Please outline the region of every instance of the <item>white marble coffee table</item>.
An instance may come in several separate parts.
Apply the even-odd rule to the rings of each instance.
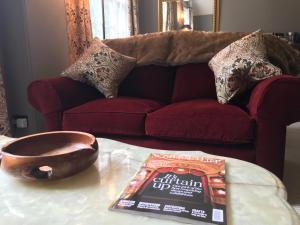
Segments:
[[[105,225],[129,225],[138,224],[149,225],[162,224],[166,225],[179,223],[172,221],[157,219],[117,212],[108,211],[108,206],[114,201],[149,154],[157,150],[153,150],[137,147],[105,139],[99,139],[100,156],[96,163],[84,172],[69,178],[62,180],[47,182],[24,182],[13,178],[0,171],[0,225],[34,225],[39,224],[48,225]],[[264,169],[255,165],[235,159],[226,158],[227,198],[227,220],[229,225],[299,225],[300,221],[294,210],[286,201],[286,191],[281,181],[272,174]],[[208,154],[193,151],[183,152],[176,151],[175,154],[204,155]]]

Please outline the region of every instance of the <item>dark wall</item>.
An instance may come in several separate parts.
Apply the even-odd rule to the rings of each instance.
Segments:
[[[27,116],[29,120],[29,127],[26,129],[13,129],[14,136],[21,136],[43,130],[43,123],[41,115],[34,110],[27,101],[27,86],[34,80],[57,75],[68,65],[68,50],[65,19],[64,1],[42,0],[0,0],[0,6],[2,13],[2,24],[1,35],[3,43],[3,58],[8,104],[9,116],[12,118],[16,116]]]
[[[139,6],[140,14],[140,32],[141,34],[148,33],[157,32],[158,30],[158,12],[157,14],[158,7],[157,0],[140,0],[140,8]]]
[[[266,0],[263,1],[259,0],[221,0],[220,19],[220,27],[222,31],[245,31],[250,32],[260,28],[267,32],[279,32],[300,31],[300,13],[299,15],[300,7],[300,0],[280,0],[282,1]],[[141,33],[153,32],[157,31],[157,0],[141,0],[140,12],[141,18],[140,17]],[[208,18],[204,18],[206,22]]]
[[[220,27],[222,31],[248,31],[248,32],[256,30],[260,28],[267,32],[279,32],[300,31],[300,1],[298,0],[253,0],[221,0],[221,22]]]
[[[193,19],[193,24],[194,30],[205,31],[212,31],[213,29],[213,16],[211,15],[202,15],[198,16],[194,16]]]

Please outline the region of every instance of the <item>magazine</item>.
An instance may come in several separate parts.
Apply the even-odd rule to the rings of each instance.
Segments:
[[[182,222],[199,224],[199,220],[211,224],[226,224],[226,199],[225,176],[225,160],[202,157],[188,156],[170,154],[151,154],[133,178],[129,184],[123,191],[120,196],[110,207],[111,210],[116,210],[124,212],[140,214],[153,217],[170,219]]]

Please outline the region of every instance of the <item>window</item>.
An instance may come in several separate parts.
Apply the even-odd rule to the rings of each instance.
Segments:
[[[103,1],[101,0],[90,0],[90,10],[91,20],[92,32],[93,38],[97,37],[101,39],[104,39],[104,33],[103,14]]]
[[[119,0],[90,0],[90,5],[92,29],[93,37],[98,37],[102,39],[113,38],[118,38],[130,36],[128,11],[129,9],[129,1]]]

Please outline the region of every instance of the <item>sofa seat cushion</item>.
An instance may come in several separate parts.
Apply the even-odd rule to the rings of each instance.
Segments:
[[[151,136],[174,140],[187,141],[192,141],[211,144],[238,144],[251,143],[253,139],[254,133],[255,121],[244,111],[237,106],[229,105],[223,105],[214,100],[205,99],[193,100],[171,104],[147,115],[145,128],[146,130],[146,134]]]
[[[98,99],[68,110],[64,112],[63,119],[63,130],[76,130],[88,132],[95,134],[110,134],[133,135],[145,135],[145,130],[144,126],[145,122],[146,114],[155,110],[163,106],[163,104],[157,101],[146,99],[142,99],[127,97],[117,97],[119,98],[107,99]]]

